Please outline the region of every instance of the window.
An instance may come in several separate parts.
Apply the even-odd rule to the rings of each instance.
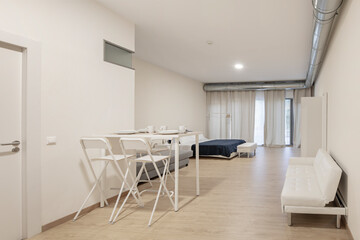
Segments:
[[[285,101],[285,140],[285,144],[287,145],[291,145],[293,144],[292,139],[293,139],[292,135],[293,131],[293,113],[292,109],[293,105],[293,100],[289,98],[286,98]]]
[[[265,115],[265,111],[264,92],[262,91],[257,91],[256,93],[255,112],[255,118],[254,137],[254,141],[259,145],[264,145],[264,133]],[[293,99],[291,98],[286,98],[285,101],[285,116],[284,114],[285,122],[285,145],[289,145],[288,146],[293,144]]]
[[[134,52],[107,41],[104,41],[104,61],[108,62],[132,69],[132,55]]]
[[[264,91],[258,91],[256,92],[255,111],[255,124],[254,141],[259,145],[263,145],[264,143],[264,133],[265,113],[264,95]]]

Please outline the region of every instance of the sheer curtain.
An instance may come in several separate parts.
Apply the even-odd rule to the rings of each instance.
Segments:
[[[258,144],[259,145],[264,145],[264,132],[265,114],[264,95],[264,91],[256,91],[256,95],[255,112],[255,125],[254,142]]]
[[[301,133],[300,129],[301,113],[301,98],[304,97],[310,97],[311,95],[311,89],[309,88],[307,89],[302,89],[294,90],[293,105],[294,126],[293,131],[293,146],[299,148],[301,144]]]
[[[255,91],[236,91],[232,92],[207,92],[207,103],[208,137],[213,139],[236,138],[244,139],[246,141],[253,141],[254,139],[255,106]]]
[[[231,138],[242,139],[246,141],[253,142],[254,140],[254,134],[255,112],[255,98],[256,94],[255,91],[236,91],[230,92],[231,106],[231,110],[230,114],[231,118]]]
[[[281,147],[285,146],[285,117],[284,119],[285,113],[285,90],[276,90],[274,91],[264,91],[265,101],[265,113],[264,142],[265,146],[274,147]]]
[[[230,97],[228,92],[206,92],[207,112],[207,131],[209,139],[225,139],[230,138],[231,132],[230,134],[231,129],[230,122]]]

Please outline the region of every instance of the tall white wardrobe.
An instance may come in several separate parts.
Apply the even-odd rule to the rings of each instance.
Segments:
[[[327,95],[319,97],[305,97],[301,98],[301,157],[315,157],[318,150],[320,148],[327,150]]]

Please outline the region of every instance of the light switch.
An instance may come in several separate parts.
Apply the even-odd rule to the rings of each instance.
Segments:
[[[56,143],[56,136],[51,136],[47,137],[47,145],[55,145]]]

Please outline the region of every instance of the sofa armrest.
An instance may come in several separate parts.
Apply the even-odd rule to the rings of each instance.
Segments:
[[[312,165],[315,159],[316,158],[308,157],[291,157],[289,160],[289,165]]]

